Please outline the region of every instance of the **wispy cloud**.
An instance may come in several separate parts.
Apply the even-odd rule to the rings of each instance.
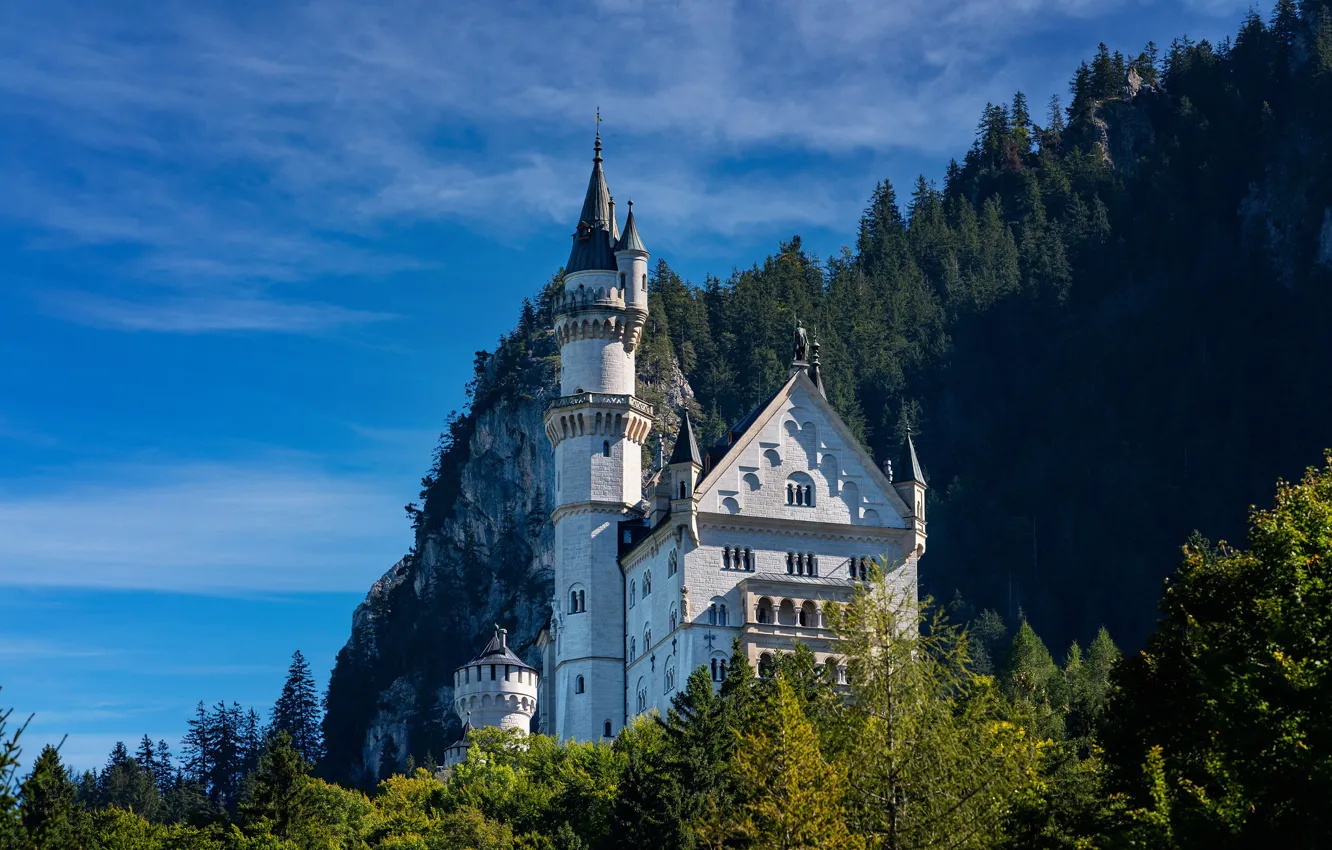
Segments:
[[[0,211],[45,233],[34,245],[120,245],[135,249],[118,260],[129,275],[179,284],[181,293],[136,293],[132,300],[156,305],[139,321],[126,304],[87,306],[70,317],[134,330],[319,329],[354,318],[313,304],[313,320],[275,303],[257,311],[285,317],[248,324],[183,316],[217,312],[185,282],[205,278],[245,286],[255,302],[271,297],[261,282],[310,280],[326,274],[383,275],[422,259],[384,255],[377,239],[397,223],[441,219],[505,237],[567,222],[579,193],[592,105],[603,107],[614,170],[664,232],[679,240],[845,222],[862,201],[871,177],[857,151],[951,153],[966,143],[981,103],[1008,97],[1023,80],[1062,89],[1068,70],[1064,56],[1015,49],[1016,44],[1071,22],[1102,17],[1152,0],[828,0],[782,0],[759,8],[739,0],[602,0],[594,4],[537,0],[442,5],[416,0],[293,4],[97,5],[56,1],[0,34],[0,113],[31,129],[8,142],[22,166]],[[732,173],[730,161],[810,151],[826,160],[796,172]],[[1183,0],[1199,14],[1235,14],[1235,0]]]
[[[218,298],[207,295],[172,295],[164,299],[136,300],[114,298],[86,292],[41,293],[39,300],[50,314],[89,326],[134,331],[154,331],[192,334],[222,331],[267,331],[297,333],[316,333],[353,325],[396,318],[391,314],[347,309],[336,305],[313,302],[286,302],[269,297]]]
[[[360,590],[377,568],[401,554],[404,525],[396,494],[361,476],[332,473],[279,461],[225,467],[205,464],[159,465],[115,468],[107,484],[98,484],[96,470],[69,470],[69,486],[32,492],[0,491],[0,585],[70,585],[218,593],[269,591]]]

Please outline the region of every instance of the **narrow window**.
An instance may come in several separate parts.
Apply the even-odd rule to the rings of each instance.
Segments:
[[[794,553],[788,552],[786,562],[786,570],[788,574],[794,574]]]
[[[604,723],[603,734],[604,737],[608,738],[612,737],[612,724],[610,720],[606,720]]]
[[[581,590],[578,593],[578,608],[579,612],[585,612],[585,591]]]
[[[490,669],[490,680],[492,681],[496,680],[496,665],[493,664],[489,665]]]
[[[569,613],[578,613],[578,595],[576,590],[570,590],[570,596]]]
[[[583,676],[579,675],[576,679],[576,683],[575,690],[577,694],[581,694],[585,692],[585,681]]]
[[[713,658],[710,663],[711,669],[711,677],[713,681],[718,681],[719,672],[717,659]]]
[[[686,483],[682,481],[679,486],[679,498],[682,499],[686,498]]]
[[[709,615],[709,625],[716,625],[717,621],[717,607],[716,603],[710,604]]]
[[[718,623],[723,626],[727,625],[727,613],[726,606],[724,603],[720,605]]]
[[[611,458],[611,452],[610,445],[609,441],[603,441],[603,452],[602,450],[603,457]]]
[[[631,581],[629,597],[629,604],[631,608],[636,606],[636,582]]]
[[[504,681],[510,681],[510,665],[506,664],[504,666]]]
[[[622,290],[626,287],[626,273],[622,272],[619,274],[620,286]]]

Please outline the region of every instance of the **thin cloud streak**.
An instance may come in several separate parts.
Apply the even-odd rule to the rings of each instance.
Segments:
[[[251,463],[226,467],[204,464],[116,468],[116,481],[100,485],[82,470],[71,470],[66,480],[78,481],[78,487],[24,494],[0,492],[0,585],[101,587],[222,594],[261,591],[349,591],[362,589],[376,568],[400,556],[405,524],[395,494],[372,480],[313,469]],[[76,518],[77,533],[71,532],[71,517]]]
[[[313,302],[283,302],[267,298],[231,298],[172,296],[168,299],[147,302],[113,298],[85,292],[41,293],[39,300],[48,314],[88,326],[133,331],[148,331],[193,334],[223,331],[265,331],[289,333],[319,333],[354,325],[391,320],[399,317],[392,314],[347,309],[336,305]]]

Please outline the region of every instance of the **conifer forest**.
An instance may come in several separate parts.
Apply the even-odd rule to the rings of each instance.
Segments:
[[[690,384],[701,438],[710,442],[787,379],[791,328],[798,316],[820,344],[827,397],[876,459],[897,458],[910,432],[929,479],[930,550],[921,573],[923,603],[905,620],[892,603],[894,564],[882,561],[831,618],[845,648],[845,684],[802,649],[754,671],[737,645],[719,689],[705,667],[684,675],[668,714],[636,720],[610,743],[571,743],[479,729],[464,763],[442,771],[439,735],[387,742],[371,776],[351,775],[362,742],[347,733],[377,691],[341,660],[327,689],[298,651],[271,707],[199,703],[176,752],[149,737],[116,745],[101,770],[75,774],[55,746],[28,747],[21,708],[0,712],[0,848],[18,850],[334,850],[544,850],[832,848],[907,850],[1332,847],[1332,403],[1332,2],[1282,0],[1219,44],[1185,39],[1126,52],[1103,46],[1072,72],[1069,97],[1031,105],[1021,93],[983,109],[970,150],[911,187],[871,186],[853,245],[834,257],[813,257],[795,235],[770,256],[723,279],[686,282],[661,260],[650,273],[650,316],[639,361],[640,378],[678,366]],[[493,351],[479,353],[467,411],[451,417],[418,503],[408,506],[418,546],[457,508],[456,478],[474,416],[500,398],[539,386],[558,357],[547,319],[558,271]]]

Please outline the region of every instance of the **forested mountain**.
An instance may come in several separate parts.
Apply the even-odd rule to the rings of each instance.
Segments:
[[[652,277],[652,315],[640,365],[641,393],[655,401],[692,399],[707,435],[743,415],[786,377],[791,326],[797,316],[816,332],[830,398],[878,459],[895,458],[910,427],[930,484],[930,543],[921,573],[927,591],[1015,616],[1021,609],[1054,646],[1091,637],[1103,623],[1130,648],[1148,632],[1162,577],[1177,563],[1177,547],[1195,527],[1213,538],[1240,536],[1244,506],[1262,500],[1275,476],[1294,476],[1332,440],[1332,14],[1327,0],[1281,1],[1268,23],[1253,13],[1235,37],[1217,45],[1184,39],[1127,56],[1104,48],[1075,71],[1068,108],[1056,100],[1038,117],[1022,95],[984,110],[972,148],[935,182],[922,178],[904,198],[887,182],[875,187],[852,246],[833,258],[812,257],[794,237],[760,265],[694,287],[660,261]],[[452,419],[413,515],[416,545],[375,587],[359,610],[330,684],[326,726],[329,774],[366,781],[377,774],[385,739],[419,758],[450,734],[448,672],[471,656],[496,618],[524,649],[545,617],[550,575],[543,551],[550,480],[539,422],[557,356],[544,311],[550,284],[494,354],[479,353],[468,413]]]

